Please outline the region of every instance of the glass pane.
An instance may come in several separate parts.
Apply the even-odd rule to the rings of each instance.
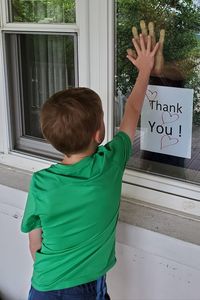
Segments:
[[[19,41],[20,45],[22,80],[24,116],[24,135],[28,135],[36,137],[42,137],[39,125],[39,113],[41,106],[48,97],[60,90],[75,86],[75,70],[74,47],[74,35],[63,36],[47,35],[19,35]]]
[[[41,106],[51,95],[58,91],[68,88],[77,86],[77,51],[76,34],[61,35],[31,34],[7,34],[7,50],[9,66],[8,71],[9,71],[10,95],[11,99],[15,101],[14,115],[16,119],[20,119],[19,114],[21,114],[21,119],[20,132],[17,136],[29,136],[35,138],[43,138],[40,130],[39,117]],[[16,104],[19,97],[20,103]]]
[[[132,26],[136,26],[140,32],[140,21],[145,20],[146,24],[153,21],[155,25],[155,30],[157,41],[159,38],[159,29],[165,29],[165,38],[163,54],[164,58],[164,63],[159,73],[153,72],[150,79],[150,86],[145,100],[149,107],[144,107],[150,111],[149,115],[143,108],[142,119],[142,123],[139,124],[133,146],[133,154],[128,163],[128,168],[176,178],[182,180],[198,183],[200,183],[200,75],[200,14],[199,1],[183,0],[172,1],[160,0],[115,0],[115,21],[116,34],[115,47],[116,51],[115,56],[115,131],[117,131],[122,117],[126,100],[135,81],[137,76],[137,71],[126,58],[126,49],[133,47],[131,43],[132,35]],[[149,124],[146,118],[153,112],[156,117],[160,112],[160,123],[151,121]],[[184,149],[186,142],[190,145],[191,154],[185,154]],[[175,126],[182,119],[182,123],[179,126],[179,132],[174,130]],[[169,102],[161,103],[161,99],[168,99]],[[189,127],[191,118],[191,131],[186,133]],[[147,142],[143,139],[147,136],[149,145],[146,147]],[[144,119],[147,123],[148,127],[144,128]],[[154,139],[161,142],[154,144]],[[180,100],[174,101],[175,96]],[[184,120],[181,115],[184,111]],[[189,108],[186,113],[184,108]],[[184,105],[180,104],[182,100]]]
[[[76,23],[75,10],[75,0],[9,0],[10,8],[10,22],[24,22],[45,23]]]

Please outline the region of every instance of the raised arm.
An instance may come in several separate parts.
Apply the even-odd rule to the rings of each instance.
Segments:
[[[124,115],[120,125],[120,131],[122,131],[129,135],[130,139],[133,140],[134,138],[137,125],[140,115],[142,109],[143,103],[149,80],[150,74],[154,66],[154,61],[155,55],[159,47],[159,43],[158,42],[151,51],[152,43],[152,39],[149,35],[147,38],[147,43],[145,43],[142,33],[139,38],[139,43],[133,38],[133,44],[136,50],[137,54],[137,58],[133,58],[133,55],[127,55],[127,57],[138,70],[139,71],[137,79],[133,89],[126,103]]]

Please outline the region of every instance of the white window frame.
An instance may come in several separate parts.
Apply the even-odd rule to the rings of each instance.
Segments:
[[[89,87],[95,90],[101,97],[105,114],[105,118],[106,134],[105,141],[111,139],[113,134],[113,102],[114,89],[113,85],[114,79],[114,39],[113,0],[77,0],[76,5],[77,21],[75,25],[45,24],[36,24],[6,23],[6,0],[0,0],[3,14],[1,21],[0,44],[0,65],[3,65],[4,59],[4,55],[2,49],[2,31],[18,31],[22,30],[50,32],[65,32],[75,30],[78,34],[78,42],[79,46],[78,50],[79,72],[79,85]],[[136,200],[142,203],[158,205],[162,209],[172,209],[174,213],[186,213],[200,218],[200,185],[181,181],[179,180],[126,169],[123,179],[122,197],[130,201]],[[48,167],[52,162],[52,160],[43,159],[28,155],[10,151],[9,138],[10,140],[9,127],[9,113],[6,89],[6,81],[5,70],[3,67],[0,71],[0,163],[28,170],[33,171]]]
[[[77,38],[81,36],[78,31],[78,27],[77,24],[41,24],[43,25],[32,23],[19,23],[15,22],[9,23],[8,21],[8,17],[5,12],[8,11],[9,7],[6,10],[6,5],[8,6],[8,2],[2,1],[3,11],[4,11],[3,18],[4,22],[3,23],[2,38],[5,39],[5,35],[11,33],[16,34],[16,41],[18,35],[26,33],[27,34],[46,34],[55,35],[55,34],[64,36],[68,34],[72,35],[75,33],[78,37],[74,36],[74,40],[75,46],[74,50],[75,56],[75,67],[77,72],[77,61],[78,57],[77,50],[78,52],[77,44],[78,46]],[[16,135],[16,141],[18,145],[16,152],[22,152],[34,150],[31,152],[40,153],[42,157],[42,155],[49,154],[50,157],[56,156],[61,157],[61,156],[53,147],[46,143],[33,138],[21,137],[21,124],[22,126],[20,115],[19,116],[19,120],[16,120],[16,124],[11,125],[16,129],[15,135],[13,132],[13,136]],[[14,93],[17,98],[15,102],[16,106],[20,111],[20,96],[18,78],[18,65],[13,66],[12,74],[13,72],[16,79],[16,84],[14,88]],[[77,12],[77,16],[80,16],[80,11],[86,8],[87,1],[83,2],[78,1],[78,5],[76,7]],[[87,59],[83,56],[88,52],[84,52],[79,55],[80,61],[81,62]],[[85,17],[80,20],[81,28],[86,30],[86,24],[81,24],[82,20],[88,19]],[[4,61],[6,60],[5,45],[2,51],[4,51]],[[84,81],[85,79],[84,85],[89,84],[85,82],[89,79],[85,76]],[[77,79],[79,76],[76,71],[76,85],[77,83]],[[15,144],[14,138],[10,144]],[[16,54],[18,53],[18,49],[16,47]],[[16,108],[16,113],[19,113]],[[88,9],[84,11],[88,12]],[[82,49],[86,49],[83,46]],[[6,75],[5,78],[9,78]],[[10,135],[10,141],[12,138]],[[88,71],[86,75],[89,73]]]

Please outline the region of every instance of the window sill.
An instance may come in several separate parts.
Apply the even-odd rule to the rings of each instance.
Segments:
[[[171,209],[178,212],[183,213],[190,214],[199,218],[200,214],[200,187],[194,184],[173,179],[144,173],[130,170],[127,169],[124,174],[123,181],[124,182],[122,192],[123,197],[128,199],[132,199],[133,197],[139,201],[144,201],[152,205],[156,205],[161,207],[164,209]]]
[[[119,217],[120,221],[129,224],[143,228],[151,231],[170,236],[171,237],[191,243],[198,245],[200,245],[200,217],[182,212],[183,211],[178,211],[156,205],[135,199],[131,198],[131,199],[122,198],[120,209],[120,213]]]

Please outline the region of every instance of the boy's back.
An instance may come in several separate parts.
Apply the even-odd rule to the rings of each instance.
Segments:
[[[38,172],[33,175],[29,195],[22,225],[22,231],[28,232],[36,228],[42,228],[42,248],[36,254],[32,284],[35,289],[43,291],[54,290],[66,288],[89,282],[105,274],[115,263],[115,232],[118,215],[120,199],[122,177],[125,165],[130,155],[131,147],[131,142],[129,137],[123,132],[119,132],[111,142],[104,146],[100,146],[94,154],[83,159],[73,165],[57,164]]]

